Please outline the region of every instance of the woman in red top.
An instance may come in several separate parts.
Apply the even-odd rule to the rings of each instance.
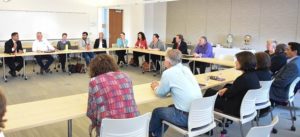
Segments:
[[[139,32],[138,35],[137,41],[135,45],[135,48],[145,49],[149,48],[147,46],[147,43],[145,35],[143,32]],[[133,57],[134,63],[132,65],[136,67],[140,66],[139,65],[139,57],[144,55],[148,55],[147,54],[138,52],[133,52]],[[146,60],[147,64],[149,61],[150,60]]]

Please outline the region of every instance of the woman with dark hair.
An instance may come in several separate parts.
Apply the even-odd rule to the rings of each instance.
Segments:
[[[146,38],[144,33],[143,32],[139,32],[138,34],[137,41],[135,44],[135,48],[146,49],[148,49],[147,44]],[[148,55],[147,54],[138,52],[133,52],[133,57],[134,63],[130,65],[136,66],[134,67],[138,67],[139,65],[139,57],[144,55]],[[149,63],[149,58],[144,58],[147,59],[146,62]]]
[[[1,129],[6,128],[5,127],[4,123],[8,120],[4,119],[4,116],[6,112],[6,98],[2,92],[1,90],[0,92],[0,127]],[[3,130],[0,130],[0,137],[4,137],[4,135],[2,131]]]
[[[219,94],[216,101],[215,108],[216,109],[223,112],[223,113],[238,117],[240,116],[240,108],[242,100],[246,93],[251,89],[256,89],[260,88],[260,85],[259,80],[255,72],[256,64],[256,59],[254,54],[250,52],[246,51],[242,51],[244,52],[237,53],[236,56],[237,59],[236,64],[236,69],[241,71],[243,72],[241,76],[240,76],[234,81],[232,85],[227,85],[222,89],[220,90],[208,89],[204,96],[209,96],[213,95],[217,93]]]
[[[100,54],[95,57],[91,62],[89,66],[91,71],[89,72],[91,79],[89,83],[88,107],[87,112],[87,116],[91,119],[90,134],[95,128],[98,136],[99,134],[102,119],[105,118],[119,119],[130,118],[138,116],[139,114],[136,103],[134,99],[133,87],[131,79],[124,73],[119,71],[118,65],[116,63],[113,58],[109,55],[104,54]]]
[[[67,38],[67,33],[63,33],[62,35],[62,39],[59,41],[58,41],[57,45],[57,49],[60,50],[67,50],[71,48],[71,44],[69,40]],[[66,54],[58,54],[59,58],[59,62],[61,63],[61,67],[63,72],[66,72],[65,68],[66,58]]]
[[[274,55],[271,58],[271,65],[270,69],[274,76],[287,62],[287,58],[285,54],[285,50],[287,49],[287,45],[285,44],[278,44],[276,47]]]
[[[255,71],[260,81],[270,81],[272,78],[272,74],[270,70],[271,62],[270,56],[267,53],[263,52],[257,52],[259,53],[255,53],[256,59],[257,60],[256,71]]]

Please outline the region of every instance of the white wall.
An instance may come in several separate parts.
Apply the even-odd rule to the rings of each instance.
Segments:
[[[219,43],[226,44],[226,34],[232,33],[235,37],[234,47],[242,47],[244,35],[249,34],[253,37],[251,48],[258,50],[264,50],[266,40],[272,38],[280,42],[285,42],[300,40],[300,26],[298,22],[300,21],[299,17],[300,13],[300,0],[183,0],[175,2],[169,2],[167,5],[167,40],[170,41],[176,34],[180,33],[184,35],[186,40],[196,44],[198,37],[203,35],[207,36],[210,41],[214,43]]]
[[[147,38],[148,43],[150,43],[152,39],[153,34],[155,33],[159,34],[161,40],[164,41],[166,40],[166,25],[167,7],[167,3],[163,2],[159,2],[161,3],[146,4],[145,7],[145,34]]]
[[[61,12],[65,14],[72,13],[82,13],[88,15],[87,19],[88,21],[87,26],[87,30],[78,30],[78,36],[75,37],[81,37],[81,32],[84,31],[88,31],[91,35],[92,33],[91,37],[95,37],[96,32],[98,31],[97,12],[97,7],[89,5],[83,2],[85,0],[31,0],[13,0],[11,1],[6,3],[2,2],[0,2],[0,10],[4,11],[9,10],[26,11],[35,12],[45,12],[45,13],[49,12],[53,13],[57,12]],[[14,27],[14,24],[11,24],[11,26],[0,26],[0,31],[1,29],[2,31],[1,27]],[[11,32],[5,32],[7,36],[7,40],[10,36]],[[10,18],[14,18],[14,16],[13,15],[4,20],[2,17],[2,21],[7,20]],[[35,35],[33,35],[31,39],[35,39]],[[47,36],[47,35],[47,31],[43,33]],[[49,37],[53,38],[56,36],[48,36]],[[62,36],[57,36],[58,39]],[[80,17],[78,17],[78,20],[80,20]],[[47,26],[47,23],[43,25]],[[22,34],[22,31],[18,33]],[[22,35],[20,35],[20,36],[22,40]],[[22,22],[22,20],[19,21]],[[35,32],[32,33],[35,34]]]

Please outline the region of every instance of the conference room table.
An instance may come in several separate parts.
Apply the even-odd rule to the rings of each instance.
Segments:
[[[60,122],[67,121],[68,128],[67,129],[68,133],[68,137],[72,137],[72,119],[83,117],[86,115],[88,98],[88,92],[80,94],[50,99],[12,105],[7,106],[7,112],[4,118],[8,120],[5,124],[7,126],[3,129],[4,133],[8,133],[32,128],[55,123]],[[204,74],[200,74],[195,76],[198,82],[206,85],[201,87],[202,90],[232,82],[240,75],[243,73],[232,68],[230,69],[222,70],[218,72],[212,72]],[[136,103],[139,105],[156,101],[163,99],[157,96],[156,96],[150,86],[151,83],[144,84],[138,85],[133,86],[133,90]],[[215,76],[218,75],[224,79],[224,81],[211,80],[207,80],[207,76]]]
[[[132,52],[137,52],[144,53],[149,55],[149,59],[151,59],[151,55],[156,55],[160,56],[160,61],[162,61],[162,56],[163,58],[166,54],[166,51],[150,50],[146,49],[132,48],[109,48],[105,49],[103,48],[99,48],[101,49],[96,49],[84,50],[80,49],[74,50],[68,49],[70,50],[60,50],[53,52],[47,52],[49,53],[43,52],[29,52],[13,54],[0,53],[0,58],[4,59],[3,60],[3,78],[5,82],[7,82],[6,73],[6,66],[4,57],[5,58],[10,57],[14,57],[19,56],[24,57],[40,55],[51,55],[66,54],[67,57],[67,54],[79,53],[90,52],[105,52],[108,54],[110,54],[110,52],[115,51],[125,50],[127,53]],[[193,61],[195,67],[195,62],[203,62],[212,64],[216,64],[230,67],[234,67],[235,65],[234,61],[228,61],[215,58],[195,58],[191,57],[193,58],[182,58],[188,60]],[[28,78],[26,74],[26,65],[24,60],[23,63],[24,68],[23,69],[23,73],[22,75],[26,81]],[[149,67],[149,71],[151,71],[151,67]],[[163,68],[162,70],[161,68],[160,73],[162,73]],[[161,64],[160,64],[162,69],[162,63]],[[128,61],[128,57],[127,55],[127,59]]]
[[[83,53],[86,52],[96,52],[103,51],[107,52],[107,50],[105,49],[97,49],[85,50],[79,49],[77,50],[57,50],[53,52],[28,52],[13,54],[2,53],[0,54],[0,58],[2,58],[3,64],[3,78],[5,82],[7,82],[6,73],[6,67],[5,58],[12,57],[27,57],[41,55],[51,55],[66,54],[67,57],[67,54]],[[24,59],[23,64],[23,73],[22,75],[26,81],[28,78],[26,74],[26,64]],[[119,49],[114,49],[117,50]]]

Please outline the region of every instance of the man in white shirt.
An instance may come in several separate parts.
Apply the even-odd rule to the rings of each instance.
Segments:
[[[50,44],[48,40],[44,39],[43,38],[43,34],[41,32],[37,32],[36,37],[37,39],[33,42],[32,51],[35,52],[48,52],[55,51],[55,48]],[[38,64],[39,64],[40,68],[40,72],[42,75],[44,70],[46,73],[50,72],[49,66],[53,63],[54,59],[51,55],[36,55],[35,57]],[[47,60],[46,64],[43,63],[43,60]]]
[[[160,83],[156,82],[157,81],[152,82],[151,87],[154,91],[157,96],[161,97],[165,97],[169,94],[171,95],[174,103],[175,104],[168,107],[160,107],[153,110],[152,115],[150,122],[150,126],[149,133],[150,131],[150,136],[161,137],[162,127],[162,121],[164,120],[174,124],[181,127],[187,127],[189,110],[191,105],[192,101],[198,98],[202,98],[201,90],[196,79],[190,70],[190,69],[182,65],[181,61],[182,55],[180,51],[176,49],[173,49],[168,51],[166,55],[164,65],[168,68],[163,72]]]

